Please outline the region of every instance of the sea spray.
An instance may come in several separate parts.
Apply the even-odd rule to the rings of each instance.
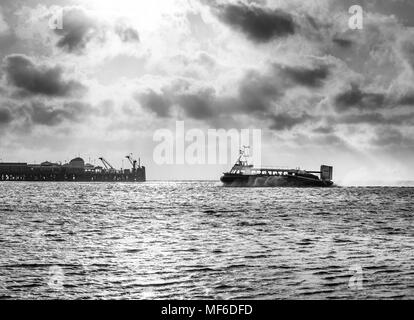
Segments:
[[[254,177],[256,176],[251,176],[247,181],[237,180],[236,180],[228,186],[233,187],[249,187],[253,188],[268,187],[289,187],[289,186],[293,187],[296,185],[290,181],[283,176],[270,176],[266,177],[266,176],[262,177],[260,176]]]

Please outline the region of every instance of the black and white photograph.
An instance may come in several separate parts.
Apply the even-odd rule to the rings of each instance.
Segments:
[[[410,0],[179,0],[0,0],[0,300],[131,300],[160,302],[154,313],[164,319],[177,316],[181,319],[221,315],[252,317],[259,307],[242,301],[327,300],[414,300],[414,2]],[[191,301],[207,301],[205,308],[191,307]]]

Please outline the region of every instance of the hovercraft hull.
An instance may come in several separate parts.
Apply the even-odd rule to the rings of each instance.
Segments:
[[[222,183],[226,186],[241,187],[265,187],[267,186],[272,187],[276,186],[283,187],[331,187],[334,183],[331,181],[325,181],[318,179],[314,179],[306,177],[295,176],[287,175],[280,176],[260,175],[251,175],[237,174],[225,173],[220,179]]]

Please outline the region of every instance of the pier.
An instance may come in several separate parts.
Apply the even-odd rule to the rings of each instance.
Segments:
[[[49,162],[44,162],[40,164],[16,163],[0,163],[0,181],[69,181],[96,182],[142,182],[146,181],[146,175],[145,166],[137,165],[137,161],[133,160],[131,156],[127,156],[132,165],[132,169],[117,170],[110,165],[107,161],[102,158],[105,167],[95,166],[90,164],[86,164],[82,158],[75,158],[68,163],[63,165]]]

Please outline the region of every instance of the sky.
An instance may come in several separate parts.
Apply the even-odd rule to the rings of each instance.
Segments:
[[[344,185],[362,181],[414,180],[414,3],[409,0],[340,1],[336,0],[244,0],[236,1],[172,0],[141,1],[129,0],[80,0],[58,1],[0,0],[0,161],[40,162],[45,161],[66,161],[81,155],[86,161],[98,164],[98,158],[103,156],[116,167],[127,167],[126,154],[133,153],[146,166],[148,180],[210,179],[218,180],[222,172],[229,169],[230,164],[180,164],[158,165],[154,159],[154,151],[158,143],[153,135],[160,129],[175,130],[177,121],[184,121],[186,129],[262,130],[261,165],[299,167],[315,171],[322,164],[334,165],[334,180]],[[349,7],[355,3],[363,8],[363,30],[354,30],[349,27]],[[63,29],[52,29],[49,21],[63,11]]]

